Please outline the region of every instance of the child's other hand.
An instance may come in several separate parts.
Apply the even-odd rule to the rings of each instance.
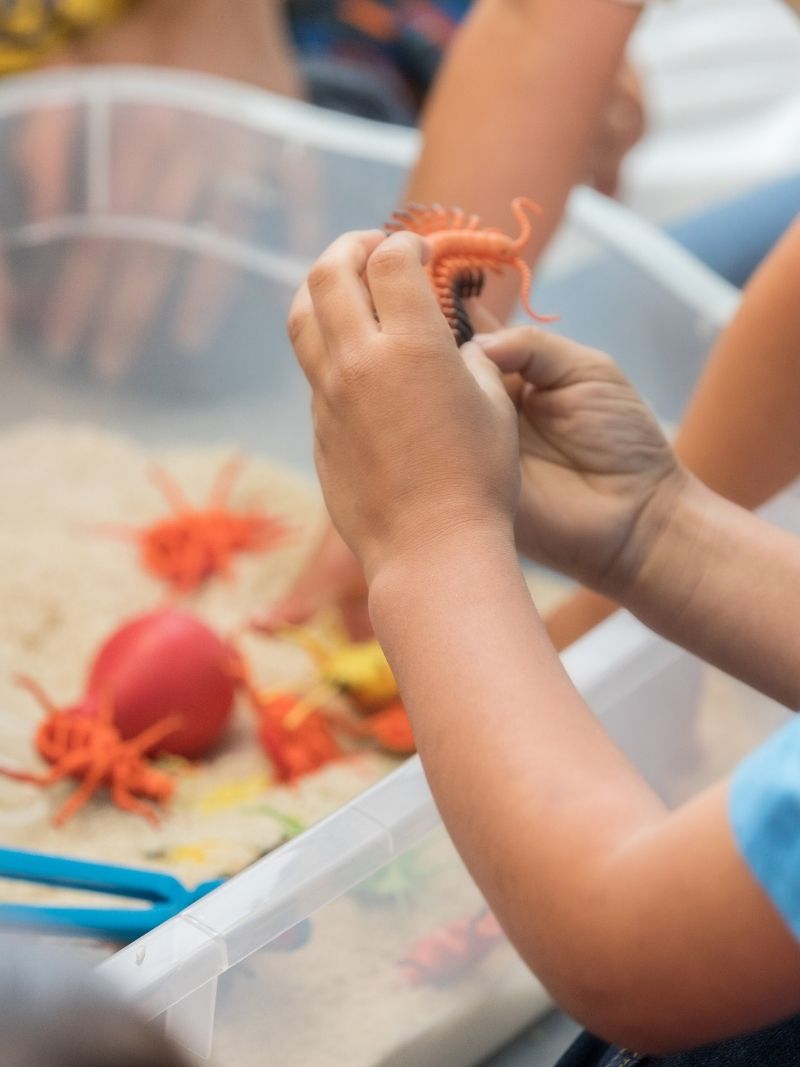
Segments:
[[[504,373],[519,374],[524,384],[519,394],[522,491],[516,526],[517,545],[522,553],[572,576],[595,589],[618,597],[634,582],[647,553],[667,521],[687,479],[652,414],[613,361],[603,353],[533,327],[521,327],[479,337],[483,349]]]
[[[473,527],[491,528],[510,539],[519,496],[517,415],[497,370],[474,343],[457,348],[423,269],[425,243],[413,234],[401,233],[386,238],[376,231],[343,235],[320,257],[296,298],[289,318],[289,331],[297,356],[312,386],[317,466],[331,518],[364,566],[369,581],[384,566],[406,558],[434,543],[465,535]]]
[[[285,595],[251,620],[254,628],[268,634],[275,634],[285,627],[303,625],[325,607],[336,607],[343,626],[349,638],[354,641],[364,641],[373,635],[368,609],[368,590],[361,566],[330,521],[326,520],[326,527],[322,537]]]

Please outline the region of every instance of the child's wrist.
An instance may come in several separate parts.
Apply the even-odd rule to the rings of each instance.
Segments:
[[[380,559],[364,563],[369,587],[370,614],[373,620],[384,611],[394,611],[401,607],[406,598],[412,599],[425,589],[431,574],[438,573],[444,568],[454,568],[461,572],[465,589],[469,586],[469,569],[472,561],[485,560],[488,556],[507,557],[516,567],[517,561],[512,524],[507,518],[455,520],[446,528],[409,541],[381,554]]]
[[[665,612],[675,615],[683,613],[692,601],[713,554],[716,541],[714,516],[718,497],[698,480],[681,469],[674,482],[648,506],[637,525],[637,543],[633,555],[636,561],[628,580],[614,596],[622,605],[643,618],[652,619]]]

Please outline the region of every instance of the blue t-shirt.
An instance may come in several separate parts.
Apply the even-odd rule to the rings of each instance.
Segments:
[[[729,807],[734,834],[740,850],[756,878],[796,937],[800,941],[800,718],[793,721],[770,738],[739,765],[732,778]]]

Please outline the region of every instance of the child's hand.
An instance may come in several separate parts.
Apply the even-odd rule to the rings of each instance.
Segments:
[[[473,527],[491,528],[510,538],[519,495],[517,416],[496,369],[474,344],[457,349],[423,269],[424,241],[405,232],[385,238],[379,232],[345,234],[321,256],[294,301],[288,328],[298,358],[312,386],[317,466],[331,517],[364,566],[368,579],[400,557],[409,559],[431,543],[462,535]]]
[[[531,327],[521,327],[479,337],[482,347],[503,372],[520,374],[524,384],[519,397],[522,492],[516,530],[519,551],[612,596],[622,595],[635,579],[647,552],[668,519],[687,478],[650,411],[611,359],[606,354]]]

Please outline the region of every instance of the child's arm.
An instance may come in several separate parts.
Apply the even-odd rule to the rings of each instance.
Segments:
[[[775,1020],[800,1008],[800,951],[739,856],[729,825],[724,786],[671,815],[611,742],[567,678],[535,613],[518,568],[511,522],[520,498],[516,410],[475,344],[456,350],[420,265],[420,244],[409,235],[344,237],[321,259],[294,305],[289,333],[313,387],[318,468],[331,515],[366,568],[375,627],[395,670],[412,718],[422,760],[449,831],[515,945],[567,1009],[605,1037],[650,1050],[691,1045]],[[515,364],[535,386],[523,402],[522,535],[544,555],[645,604],[663,585],[663,561],[686,546],[683,519],[664,523],[663,516],[693,514],[693,491],[643,404],[605,356],[530,329],[528,347],[501,338],[493,353],[501,365]],[[719,533],[700,542],[703,566],[681,556],[671,563],[705,577],[727,616],[738,602],[743,628],[760,598],[748,576],[751,566],[768,570],[767,594],[781,614],[798,570],[785,544],[765,556],[752,528],[743,540],[724,510],[707,524]],[[760,645],[753,658],[774,653],[786,620],[776,615],[760,620],[774,640]],[[731,564],[715,562],[719,550],[740,552],[744,578],[731,588]],[[781,605],[770,593],[782,576]]]
[[[687,467],[715,491],[746,508],[758,507],[800,474],[800,310],[796,284],[800,274],[800,221],[795,222],[749,282],[738,313],[713,350],[680,427],[674,448]]]
[[[562,1007],[596,1033],[630,1048],[655,1052],[694,1046],[776,1020],[800,1008],[800,950],[753,880],[735,844],[727,815],[727,790],[723,785],[671,815],[614,745],[565,676],[531,604],[510,543],[491,528],[445,540],[375,579],[370,601],[375,627],[399,681],[429,782],[452,839],[514,945]]]
[[[800,320],[795,281],[800,275],[800,221],[789,230],[746,287],[740,309],[715,346],[680,427],[674,448],[684,464],[708,486],[733,502],[748,508],[758,507],[800,474]],[[548,628],[556,647],[564,648],[613,612],[617,605],[594,592],[584,589],[554,611],[548,619]]]

